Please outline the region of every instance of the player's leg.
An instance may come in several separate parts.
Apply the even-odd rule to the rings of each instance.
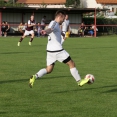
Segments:
[[[81,80],[80,75],[79,76],[78,71],[75,66],[75,63],[72,61],[70,56],[69,53],[64,50],[60,52],[57,54],[57,60],[60,62],[62,62],[68,65],[70,69],[71,74],[77,82]]]
[[[4,36],[5,38],[7,35],[7,31],[5,29]]]
[[[79,85],[79,83],[82,81],[79,74],[74,62],[71,58],[69,54],[70,53],[67,53],[64,49],[61,53],[60,51],[60,54],[57,55],[58,60],[57,58],[57,60],[66,64],[69,66],[71,75],[72,75],[78,84],[79,86],[86,84],[85,83]],[[88,82],[88,81],[87,80],[87,82]]]
[[[55,58],[57,57],[53,57],[55,56],[51,53],[47,52],[47,67],[42,69],[38,71],[35,75],[31,76],[29,83],[29,85],[32,89],[35,79],[41,78],[43,76],[52,72],[55,64],[54,64],[56,60]]]
[[[27,30],[26,32],[25,30],[25,34],[24,32],[23,36],[21,36],[20,40],[19,40],[17,45],[20,46],[20,44],[27,35],[29,35]]]
[[[31,37],[29,43],[30,46],[34,38],[34,31],[30,31]]]
[[[70,71],[72,75],[75,79],[79,86],[83,86],[85,84],[88,83],[89,79],[83,79],[81,80],[80,76],[77,69],[76,70],[75,63],[73,62],[73,60],[68,59],[68,62],[66,61],[66,63],[69,67],[70,68]],[[67,59],[66,59],[67,60]]]
[[[63,61],[63,63],[67,64],[69,66],[71,75],[73,76],[77,83],[78,82],[81,80],[81,79],[77,69],[74,62],[73,63],[73,59],[72,61],[70,55],[68,58]]]
[[[42,69],[38,71],[35,75],[31,76],[29,83],[29,86],[32,88],[35,81],[35,79],[43,77],[43,76],[52,72],[54,67],[54,63],[53,65],[50,65],[45,68]]]

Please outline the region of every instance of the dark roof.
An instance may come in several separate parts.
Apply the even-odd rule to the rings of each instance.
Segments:
[[[95,8],[39,8],[25,7],[20,8],[22,7],[0,7],[0,10],[3,12],[18,12],[16,13],[21,12],[30,12],[34,11],[32,12],[44,13],[42,12],[46,13],[51,12],[49,13],[54,13],[58,10],[64,10],[65,12],[72,13],[77,13],[82,14],[83,13],[94,12],[95,10]],[[108,9],[96,9],[96,11],[105,11]]]

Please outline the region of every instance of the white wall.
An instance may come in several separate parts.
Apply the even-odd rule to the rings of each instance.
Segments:
[[[97,4],[96,0],[81,0],[81,6],[85,8],[102,8],[102,5],[101,4]]]

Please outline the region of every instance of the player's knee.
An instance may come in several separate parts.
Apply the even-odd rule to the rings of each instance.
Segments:
[[[46,69],[48,74],[52,72],[52,70],[50,69]]]
[[[75,67],[75,64],[73,60],[70,65],[71,67]]]
[[[49,68],[47,67],[46,69],[48,74],[52,72],[53,70],[53,68]]]
[[[67,63],[70,68],[74,68],[75,66],[75,64],[73,60],[71,60]]]

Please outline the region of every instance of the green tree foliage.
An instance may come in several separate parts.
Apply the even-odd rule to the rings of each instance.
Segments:
[[[68,7],[76,8],[80,6],[80,0],[66,0],[65,6]]]
[[[17,0],[0,0],[0,7],[23,7],[24,5],[25,4],[16,3]]]

